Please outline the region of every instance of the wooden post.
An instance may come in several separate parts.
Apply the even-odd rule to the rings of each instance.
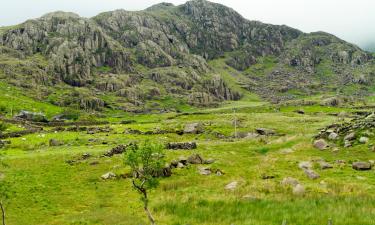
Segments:
[[[236,108],[233,109],[234,117],[234,136],[236,140],[237,138],[237,123],[236,112]]]

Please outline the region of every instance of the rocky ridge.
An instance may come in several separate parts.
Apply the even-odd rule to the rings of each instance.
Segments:
[[[76,105],[83,109],[99,110],[104,107],[114,107],[128,111],[136,111],[149,101],[162,99],[166,97],[179,98],[192,105],[206,106],[218,101],[240,99],[246,91],[255,92],[266,98],[274,98],[283,99],[293,97],[289,92],[295,90],[308,94],[333,86],[340,89],[345,85],[370,85],[373,81],[374,70],[372,55],[331,35],[322,32],[307,34],[286,26],[278,26],[247,20],[233,10],[222,5],[202,0],[193,0],[179,6],[166,3],[159,4],[142,11],[133,12],[121,10],[102,13],[92,18],[83,18],[73,13],[61,12],[49,13],[38,19],[27,21],[19,25],[0,29],[0,78],[11,84],[27,88],[44,87],[46,97],[56,90],[45,87],[63,84],[81,88],[77,93],[70,93],[71,103],[62,100],[52,103],[65,106]],[[229,84],[216,68],[210,66],[208,62],[221,59],[228,66],[244,74],[247,80],[241,91]],[[103,94],[113,95],[118,99],[114,102],[106,102],[99,96]],[[321,87],[322,82],[330,84],[326,87]],[[23,82],[32,78],[33,82]]]

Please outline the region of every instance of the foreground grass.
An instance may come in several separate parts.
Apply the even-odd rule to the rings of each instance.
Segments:
[[[192,151],[167,151],[168,160],[197,153],[206,158],[213,158],[217,161],[208,167],[222,169],[226,174],[222,176],[201,176],[197,171],[198,166],[192,165],[186,168],[173,170],[173,177],[162,179],[160,187],[151,193],[151,208],[159,224],[205,224],[209,225],[246,224],[280,224],[285,220],[290,224],[326,224],[330,217],[335,224],[374,224],[375,194],[374,171],[362,172],[354,171],[349,164],[343,167],[334,164],[335,159],[350,161],[375,159],[374,153],[368,151],[367,146],[358,146],[348,149],[342,149],[337,153],[313,149],[311,145],[312,136],[322,127],[336,121],[336,117],[328,115],[333,112],[339,112],[346,109],[317,107],[306,107],[306,115],[295,114],[290,106],[276,111],[270,106],[257,103],[248,105],[241,103],[237,115],[239,131],[250,132],[259,127],[275,129],[282,136],[252,139],[226,140],[215,137],[216,132],[229,136],[233,134],[233,116],[231,103],[218,110],[208,110],[203,114],[182,115],[134,116],[137,123],[126,125],[112,124],[112,132],[90,135],[84,132],[48,132],[11,139],[12,143],[6,150],[6,167],[2,167],[8,187],[7,212],[9,224],[19,225],[30,224],[148,224],[138,197],[127,179],[104,181],[99,178],[102,174],[111,171],[117,174],[127,172],[129,168],[124,167],[122,155],[104,159],[100,155],[115,145],[148,139],[164,143],[171,141],[196,141],[199,149]],[[200,135],[187,135],[179,136],[175,134],[155,135],[134,135],[122,134],[126,128],[138,129],[146,132],[155,128],[168,129],[178,128],[187,123],[198,121],[204,123],[206,132]],[[309,180],[298,167],[298,162],[322,158],[335,165],[333,169],[326,170],[315,169],[322,176],[317,180]],[[287,176],[296,177],[306,188],[307,192],[305,196],[294,196],[289,188],[280,185],[280,181]],[[89,159],[70,166],[64,161],[76,158],[86,152],[94,155]],[[63,140],[65,146],[49,147],[48,141],[52,138]],[[232,192],[224,189],[225,185],[234,181],[238,181],[238,188]],[[275,176],[275,179],[261,179],[263,174]],[[95,160],[99,164],[91,165]]]

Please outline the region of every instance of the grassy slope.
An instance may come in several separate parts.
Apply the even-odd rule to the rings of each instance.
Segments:
[[[323,158],[332,163],[338,159],[344,159],[348,161],[373,159],[374,155],[363,146],[342,150],[335,154],[329,151],[317,151],[311,147],[311,137],[323,126],[333,122],[337,119],[329,116],[325,112],[339,112],[344,109],[315,107],[306,108],[308,115],[299,115],[291,112],[292,108],[281,108],[281,112],[273,112],[271,108],[255,106],[251,102],[247,107],[243,107],[237,115],[241,131],[251,131],[257,127],[273,128],[286,136],[228,142],[217,139],[211,134],[178,136],[173,134],[149,136],[139,135],[125,135],[121,133],[126,127],[147,131],[156,127],[167,128],[174,128],[193,121],[201,121],[208,124],[206,130],[220,132],[229,136],[233,131],[232,122],[233,116],[231,110],[225,107],[211,114],[182,116],[174,118],[169,115],[161,115],[157,117],[133,116],[138,123],[129,125],[111,125],[114,129],[109,136],[102,134],[89,135],[85,133],[47,133],[44,137],[37,134],[26,136],[26,141],[19,138],[14,138],[10,147],[5,151],[7,167],[2,168],[6,175],[6,180],[9,184],[9,197],[6,203],[9,223],[15,225],[20,224],[143,224],[147,223],[136,193],[131,187],[129,180],[102,181],[99,177],[109,171],[121,173],[129,169],[123,167],[122,156],[110,158],[94,158],[71,167],[64,162],[87,151],[96,156],[115,145],[135,140],[143,140],[149,138],[154,141],[197,141],[199,148],[194,151],[178,151],[168,152],[168,159],[175,159],[182,155],[187,156],[195,151],[206,158],[213,158],[218,161],[210,167],[222,169],[226,173],[223,177],[198,175],[196,166],[174,170],[173,177],[161,179],[161,186],[151,193],[151,206],[159,224],[258,224],[281,224],[284,218],[291,224],[326,224],[329,218],[333,218],[334,224],[374,224],[373,211],[375,205],[374,172],[357,172],[346,166],[323,171],[315,169],[322,177],[315,181],[309,180],[298,167],[298,162],[314,159]],[[280,181],[289,175],[300,180],[307,189],[307,195],[303,197],[292,196],[291,190],[280,185]],[[47,147],[49,138],[63,139],[67,145],[59,147]],[[224,190],[224,186],[233,181],[239,181],[239,188],[232,192]],[[87,141],[92,138],[109,141],[109,146]],[[274,175],[276,179],[266,180],[260,179],[262,174]],[[88,164],[96,160],[100,162],[96,167]],[[281,153],[287,149],[295,151],[288,154]],[[250,199],[243,199],[244,195],[251,195]]]
[[[48,116],[52,116],[57,114],[61,112],[62,108],[55,106],[51,104],[38,101],[30,97],[26,96],[24,92],[19,89],[7,84],[3,82],[0,82],[0,108],[3,113],[4,111],[6,115],[11,116],[12,112],[16,113],[22,110],[27,110],[37,112],[43,112]]]

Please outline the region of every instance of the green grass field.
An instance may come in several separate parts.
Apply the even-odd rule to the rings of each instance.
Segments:
[[[282,136],[248,139],[220,139],[215,136],[215,131],[227,136],[234,134],[232,104],[228,103],[217,109],[203,110],[204,114],[194,114],[175,116],[175,114],[148,115],[136,115],[126,118],[134,119],[136,123],[125,125],[115,123],[110,125],[113,130],[109,133],[88,134],[84,132],[50,132],[50,128],[46,128],[44,132],[10,139],[12,143],[4,149],[4,164],[1,169],[5,175],[3,182],[7,190],[7,198],[5,202],[7,217],[7,223],[12,225],[69,224],[135,225],[148,223],[138,195],[132,187],[130,179],[102,180],[100,176],[110,171],[119,174],[129,171],[123,162],[123,156],[119,155],[108,159],[99,156],[116,145],[136,141],[149,140],[161,143],[180,141],[196,141],[198,146],[197,150],[166,151],[168,161],[197,152],[205,158],[214,158],[216,162],[210,165],[191,165],[186,168],[174,169],[171,178],[161,178],[161,185],[150,193],[151,209],[158,224],[184,225],[189,224],[222,225],[234,224],[238,225],[249,224],[259,225],[280,224],[286,220],[287,224],[306,225],[327,224],[330,218],[334,224],[347,225],[359,224],[364,225],[375,224],[375,186],[374,171],[359,172],[352,169],[349,163],[345,166],[335,165],[335,160],[355,161],[375,159],[375,153],[369,151],[365,145],[344,149],[334,153],[330,150],[320,151],[312,147],[312,138],[321,128],[338,120],[327,113],[338,112],[347,109],[313,106],[305,107],[306,115],[301,115],[293,112],[297,107],[283,107],[278,111],[274,111],[268,104],[236,102],[239,131],[250,132],[259,127],[272,128]],[[198,135],[180,135],[174,134],[152,135],[138,135],[122,134],[126,128],[148,131],[155,128],[166,129],[181,128],[184,124],[197,121],[205,124],[205,133]],[[298,166],[300,161],[324,159],[334,165],[333,169],[326,170],[314,169],[322,176],[316,180],[310,180]],[[294,177],[307,188],[304,196],[294,196],[291,189],[280,184],[284,177]],[[225,171],[223,176],[203,176],[198,173],[198,168],[207,166]],[[70,166],[65,161],[79,157],[84,153],[91,153],[92,158]],[[64,141],[64,146],[49,147],[48,142],[52,138]],[[225,190],[224,186],[233,181],[238,181],[238,187],[234,191]],[[262,175],[272,175],[275,179],[262,179]],[[90,165],[94,161],[98,161],[97,165]]]

